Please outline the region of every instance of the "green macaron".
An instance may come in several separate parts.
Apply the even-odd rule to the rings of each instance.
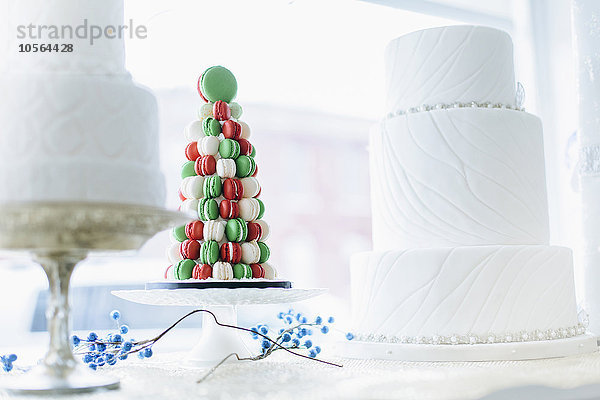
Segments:
[[[195,261],[188,259],[184,259],[178,263],[175,267],[174,272],[174,277],[179,280],[191,279],[193,270],[196,265]]]
[[[241,218],[236,218],[234,219],[230,219],[227,223],[225,228],[225,232],[227,239],[231,242],[242,242],[246,239],[247,235],[247,225],[245,221]]]
[[[247,264],[241,263],[240,263],[233,265],[233,267],[234,279],[251,278],[252,276],[252,272],[251,267]]]
[[[206,136],[218,136],[221,132],[222,130],[221,125],[219,121],[211,117],[207,117],[209,118],[204,119],[202,123],[202,127],[204,132]]]
[[[268,246],[263,242],[259,242],[257,243],[258,245],[260,250],[260,254],[259,263],[261,264],[265,262],[269,259],[270,254],[270,250]]]
[[[254,158],[245,155],[241,155],[235,160],[236,168],[236,176],[242,178],[250,176],[255,172],[256,166]]]
[[[188,239],[185,233],[185,229],[186,227],[185,225],[181,225],[173,228],[173,236],[177,241],[182,242]]]
[[[254,145],[253,144],[250,156],[254,158],[256,155],[256,149]]]
[[[222,158],[235,159],[239,156],[240,152],[240,147],[239,143],[235,140],[231,139],[225,139],[220,142],[219,149],[219,153]]]
[[[203,221],[214,220],[218,218],[219,214],[219,207],[217,203],[214,199],[210,198],[202,198],[198,204],[198,212],[199,218]]]
[[[265,212],[265,208],[264,204],[260,199],[256,198],[257,201],[259,205],[259,213],[257,217],[257,219],[262,219],[262,216],[263,218]]]
[[[230,102],[229,105],[231,113],[231,116],[236,119],[239,119],[241,116],[243,112],[243,110],[241,106],[238,103],[234,102]]]
[[[201,246],[200,253],[200,257],[199,259],[202,264],[209,264],[211,265],[218,261],[219,257],[219,244],[215,241],[211,240],[209,241],[205,241]]]
[[[183,166],[181,172],[181,178],[184,179],[188,177],[195,176],[197,175],[195,171],[195,162],[193,161],[187,161]]]
[[[237,93],[237,82],[234,75],[227,68],[220,66],[213,66],[204,71],[201,76],[200,83],[201,91],[205,98],[214,103],[219,100],[229,103],[234,99]]]
[[[222,191],[222,183],[220,177],[216,175],[212,175],[205,178],[203,185],[203,191],[205,196],[209,198],[215,198],[221,195]]]

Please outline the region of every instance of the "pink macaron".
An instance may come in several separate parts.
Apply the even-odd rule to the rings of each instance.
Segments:
[[[185,234],[187,238],[195,240],[202,240],[203,238],[204,224],[202,221],[196,220],[198,221],[193,221],[185,225]]]
[[[254,263],[249,265],[252,271],[252,278],[264,278],[265,276],[265,270],[260,264]]]
[[[262,225],[256,222],[248,222],[247,227],[248,232],[246,240],[248,241],[252,241],[259,240],[262,238]]]
[[[227,178],[223,183],[223,195],[226,199],[233,200],[239,200],[243,197],[244,193],[244,187],[242,181],[238,179],[232,178]]]
[[[211,155],[202,156],[195,161],[194,169],[197,174],[202,176],[213,175],[216,171],[216,162],[215,158]]]
[[[221,261],[228,262],[234,264],[240,263],[242,256],[242,248],[240,244],[232,242],[228,242],[221,245],[220,251]]]
[[[172,270],[171,272],[173,266],[171,265],[169,265],[166,269],[164,275],[164,279],[170,279],[172,274]]]
[[[195,260],[199,258],[200,252],[200,245],[198,241],[189,239],[182,242],[180,246],[180,253],[184,259],[190,259]]]
[[[227,199],[225,199],[220,202],[219,209],[220,214],[221,218],[226,219],[233,219],[239,217],[239,207],[236,201]]]
[[[226,120],[223,124],[222,129],[222,133],[225,138],[236,140],[240,139],[241,135],[241,126],[239,123],[232,120]],[[241,148],[241,144],[240,142],[240,146]]]
[[[225,121],[230,119],[231,117],[231,111],[229,106],[226,102],[219,100],[214,103],[213,108],[213,112],[214,118],[218,120],[219,121]]]
[[[212,267],[208,264],[198,264],[193,268],[192,273],[192,278],[195,279],[203,280],[212,277]]]
[[[240,154],[242,155],[246,155],[250,156],[252,153],[253,147],[251,143],[248,140],[244,139],[239,139],[238,142],[240,146]]]
[[[191,161],[196,161],[200,156],[199,151],[198,153],[197,142],[195,141],[189,143],[186,148],[185,151],[186,158]]]
[[[207,103],[209,103],[209,101],[204,95],[202,92],[201,87],[202,74],[201,74],[198,79],[197,84],[197,90],[201,98]]]

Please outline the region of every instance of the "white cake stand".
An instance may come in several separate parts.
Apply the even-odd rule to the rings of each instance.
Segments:
[[[69,289],[70,279],[76,265],[92,252],[137,250],[156,233],[169,227],[183,224],[191,220],[183,214],[152,207],[103,203],[50,202],[44,203],[3,204],[0,208],[0,248],[31,253],[44,270],[48,278],[50,295],[46,315],[50,340],[49,349],[43,361],[29,372],[3,382],[3,389],[20,394],[65,394],[119,388],[119,380],[90,370],[75,360],[70,346]]]
[[[164,289],[112,291],[114,295],[123,299],[142,304],[166,306],[190,306],[206,309],[214,313],[220,323],[232,325],[237,325],[237,306],[244,305],[260,305],[290,303],[308,299],[325,293],[328,289],[264,288],[238,288],[236,289]],[[248,334],[235,329],[218,326],[212,315],[203,312],[202,333],[198,343],[192,349],[186,358],[186,365],[193,367],[211,367],[232,353],[236,353],[241,357],[251,357],[251,352],[244,343],[243,336]]]

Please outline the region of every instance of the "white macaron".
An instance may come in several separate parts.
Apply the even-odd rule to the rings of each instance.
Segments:
[[[190,123],[185,127],[184,131],[184,135],[187,141],[190,142],[198,141],[205,136],[202,125],[202,121],[196,120]]]
[[[260,249],[258,245],[255,241],[250,242],[245,242],[241,244],[242,256],[241,261],[246,264],[250,264],[257,263],[260,258]]]
[[[235,177],[236,171],[236,162],[232,159],[218,159],[216,165],[216,171],[218,176],[222,178],[231,178]]]

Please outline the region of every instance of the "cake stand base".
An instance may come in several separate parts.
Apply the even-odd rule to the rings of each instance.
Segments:
[[[95,372],[82,365],[76,365],[74,369],[67,375],[57,376],[55,370],[43,365],[34,368],[27,373],[10,380],[10,381],[3,385],[3,389],[12,394],[31,395],[35,394],[44,395],[49,395],[94,392],[92,391],[118,389],[120,384],[118,379]]]
[[[201,290],[189,289],[166,289],[113,291],[112,294],[123,299],[143,304],[170,306],[191,306],[208,310],[214,313],[220,324],[237,325],[237,314],[239,305],[257,305],[290,303],[311,298],[325,293],[328,289],[311,289],[251,288],[223,289],[214,288]],[[202,334],[198,342],[187,355],[184,366],[205,368],[214,366],[230,354],[236,353],[240,358],[249,357],[253,354],[244,342],[244,338],[248,338],[250,334],[236,329],[217,325],[213,316],[208,313],[203,313]],[[237,361],[234,357],[229,362]]]
[[[344,343],[340,349],[340,355],[347,358],[364,359],[374,359],[431,362],[458,361],[496,361],[541,359],[563,357],[595,352],[598,351],[597,337],[587,334],[570,338],[540,341],[471,345],[467,344],[449,345],[385,343],[353,341]]]
[[[202,326],[202,333],[198,342],[188,354],[185,360],[185,365],[189,367],[195,367],[204,368],[211,367],[229,355],[235,353],[241,358],[251,357],[252,353],[245,343],[243,337],[249,333],[217,325],[213,316],[207,313],[203,313]],[[237,326],[237,309],[233,306],[212,306],[208,308],[214,314],[220,323]],[[237,361],[234,357],[229,361]]]

